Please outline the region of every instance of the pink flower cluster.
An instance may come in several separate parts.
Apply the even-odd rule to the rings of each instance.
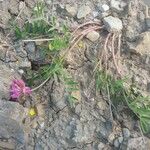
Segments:
[[[31,88],[30,88],[26,86],[24,81],[22,80],[18,80],[16,79],[12,81],[10,88],[10,94],[12,99],[18,99],[22,96],[26,95],[30,95],[31,93]]]

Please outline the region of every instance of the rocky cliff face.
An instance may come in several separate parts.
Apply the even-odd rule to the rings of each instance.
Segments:
[[[26,144],[26,140],[27,140],[26,136],[24,132],[24,128],[22,122],[25,117],[27,114],[27,109],[24,108],[18,103],[2,100],[0,100],[0,135],[1,140],[0,143],[0,147],[3,149],[19,149],[24,148],[24,147]]]
[[[17,150],[69,150],[73,149],[78,150],[109,150],[113,149],[130,150],[135,149],[146,150],[150,149],[150,141],[147,135],[143,135],[137,118],[132,116],[130,109],[125,105],[121,104],[114,106],[110,103],[111,97],[106,93],[103,94],[96,91],[95,81],[93,78],[93,71],[95,68],[95,60],[99,54],[104,51],[104,46],[107,39],[107,35],[115,33],[116,39],[120,39],[120,57],[118,58],[121,70],[122,76],[128,76],[128,83],[135,83],[141,95],[149,96],[150,86],[150,79],[149,75],[150,69],[149,65],[150,61],[150,30],[149,1],[144,0],[148,7],[141,0],[113,0],[109,1],[105,0],[82,1],[76,0],[45,0],[44,4],[46,8],[46,12],[47,19],[54,15],[57,19],[56,29],[61,31],[61,23],[66,22],[70,29],[78,27],[83,23],[96,22],[100,22],[103,27],[99,30],[88,32],[72,50],[67,53],[66,60],[66,69],[79,84],[79,89],[73,94],[77,101],[75,107],[71,108],[68,104],[66,96],[65,86],[56,78],[48,80],[45,84],[26,99],[25,103],[21,104],[10,100],[10,85],[13,79],[28,79],[27,73],[33,72],[35,76],[37,69],[51,61],[46,61],[43,57],[43,49],[38,48],[40,44],[47,45],[42,41],[35,41],[34,39],[20,40],[16,40],[12,27],[10,27],[10,22],[15,22],[22,28],[27,19],[32,20],[32,11],[36,3],[34,0],[26,0],[22,1],[16,0],[11,0],[7,1],[1,0],[0,3],[0,149]],[[110,36],[107,43],[108,51],[108,57],[106,62],[110,69],[109,72],[117,78],[114,62],[110,61],[112,58],[111,40],[114,38]],[[36,112],[34,117],[30,115],[30,108],[34,108]],[[119,47],[118,42],[114,41],[115,50]],[[38,79],[34,84],[39,83]],[[93,29],[96,26],[92,25]]]

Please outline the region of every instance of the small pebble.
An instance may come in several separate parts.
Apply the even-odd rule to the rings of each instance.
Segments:
[[[93,16],[94,18],[97,17],[99,13],[97,11],[93,11]]]
[[[103,20],[105,27],[108,31],[109,32],[113,33],[120,32],[123,28],[122,22],[119,18],[111,16],[107,16],[109,17],[105,17]]]
[[[45,112],[44,107],[42,104],[37,104],[36,107],[38,115],[38,116],[43,117],[45,116]]]
[[[108,109],[107,108],[107,103],[105,101],[101,101],[97,103],[99,109],[104,110]]]
[[[107,4],[103,4],[100,8],[101,13],[102,12],[105,12],[109,10],[109,6]]]
[[[89,13],[90,15],[91,10],[92,9],[88,6],[81,6],[78,11],[77,16],[78,20],[79,19],[86,17]]]
[[[118,138],[114,140],[114,145],[117,149],[118,148],[120,144]]]
[[[117,149],[123,141],[123,137],[122,136],[117,138],[114,140],[114,145]]]
[[[86,37],[91,41],[93,42],[98,40],[100,36],[98,32],[94,31],[92,31],[88,33]]]
[[[43,121],[40,125],[41,128],[44,128],[45,124]]]
[[[21,76],[22,75],[24,74],[24,70],[20,69],[19,68],[18,72]]]
[[[27,58],[23,60],[18,62],[19,67],[24,69],[25,68],[31,68],[31,63],[30,60],[29,62]]]
[[[125,6],[127,5],[125,2],[116,0],[111,0],[110,4],[112,9],[117,11],[118,12],[123,11]]]
[[[70,6],[68,3],[66,6],[67,13],[68,12],[72,17],[76,16],[77,12],[77,5]]]
[[[118,137],[118,140],[120,144],[123,142],[123,137],[121,136],[122,137]]]
[[[59,4],[59,5],[61,9],[65,9],[65,8],[64,4],[60,3]]]
[[[123,134],[123,136],[126,138],[130,137],[130,133],[129,129],[125,128],[123,128],[123,132],[122,130]]]
[[[102,143],[98,144],[98,149],[101,150],[106,146],[101,142]]]
[[[109,16],[110,13],[108,12],[101,12],[99,15],[99,16],[101,19],[105,17]]]
[[[36,128],[38,125],[37,121],[35,121],[37,120],[33,121],[32,126],[32,128]]]

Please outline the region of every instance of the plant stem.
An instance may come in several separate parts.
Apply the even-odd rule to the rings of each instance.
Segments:
[[[50,41],[55,40],[53,39],[28,39],[26,40],[21,40],[24,42],[35,42],[33,41],[37,42]]]
[[[32,92],[40,88],[41,87],[49,80],[51,76],[50,76],[38,86],[34,88],[31,90]]]

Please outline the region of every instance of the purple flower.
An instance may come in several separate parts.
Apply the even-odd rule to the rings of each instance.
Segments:
[[[26,95],[30,95],[31,93],[31,89],[28,87],[26,87],[25,82],[22,80],[18,80],[16,79],[12,81],[10,88],[10,94],[12,99],[18,99],[22,96]]]

